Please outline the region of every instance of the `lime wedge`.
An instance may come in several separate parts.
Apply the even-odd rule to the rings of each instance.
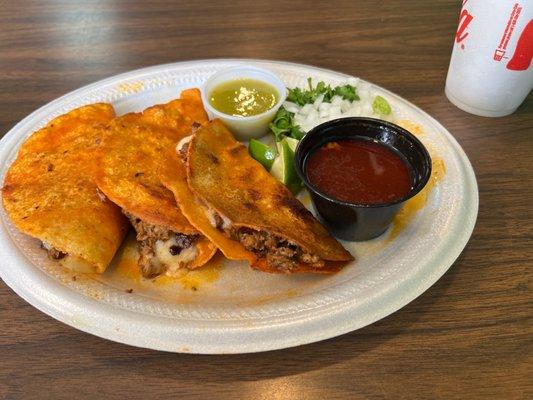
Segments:
[[[296,139],[291,137],[285,137],[284,140],[287,141],[288,144],[293,153],[296,151],[296,148],[299,142],[300,141]]]
[[[381,96],[377,95],[374,100],[373,104],[372,105],[374,113],[384,115],[389,115],[392,111],[391,107],[387,100]]]
[[[275,160],[270,171],[272,175],[286,186],[293,194],[297,194],[300,190],[302,185],[294,166],[294,152],[287,138],[285,138],[280,142],[278,142],[278,147],[279,155]]]
[[[275,159],[277,155],[275,150],[271,148],[267,145],[255,139],[250,139],[249,144],[249,150],[250,154],[253,158],[259,162],[268,170],[270,170]]]

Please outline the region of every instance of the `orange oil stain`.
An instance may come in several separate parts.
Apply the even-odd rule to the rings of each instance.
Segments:
[[[224,259],[223,255],[218,251],[208,262],[198,269],[192,270],[181,270],[178,275],[173,277],[165,275],[159,276],[152,281],[156,285],[166,285],[180,283],[183,289],[194,291],[198,291],[203,286],[207,283],[212,283],[219,279],[222,267],[221,266]]]
[[[135,235],[130,233],[127,237],[117,257],[116,267],[114,268],[114,273],[119,275],[136,283],[140,283],[142,277],[140,269],[137,262],[139,254],[137,248],[137,242],[135,238]]]
[[[119,90],[122,92],[133,92],[135,93],[141,91],[144,85],[142,82],[134,82],[130,83],[123,83],[118,86]]]
[[[284,292],[273,295],[267,295],[262,297],[256,298],[245,303],[246,306],[256,306],[268,303],[275,301],[279,301],[281,300],[294,298],[301,295],[303,291],[304,287],[297,289],[290,289]]]
[[[213,283],[219,278],[222,268],[222,264],[225,258],[219,251],[205,264],[201,267],[195,270],[179,270],[177,276],[172,276],[162,275],[153,279],[147,279],[142,276],[138,261],[139,254],[135,234],[130,233],[126,238],[122,247],[117,255],[115,268],[112,273],[137,284],[160,286],[180,284],[185,289],[196,291],[206,283]]]
[[[387,242],[394,240],[412,220],[418,211],[419,211],[426,205],[429,195],[434,188],[444,176],[446,172],[446,166],[444,161],[431,146],[424,144],[430,154],[432,161],[432,172],[429,180],[424,189],[411,199],[406,202],[395,217]],[[401,120],[395,123],[407,130],[420,139],[424,134],[421,126],[410,121],[406,120]]]
[[[409,120],[404,119],[402,120],[396,121],[395,124],[407,130],[414,135],[419,138],[425,135],[424,134],[422,127],[420,125],[413,122]]]

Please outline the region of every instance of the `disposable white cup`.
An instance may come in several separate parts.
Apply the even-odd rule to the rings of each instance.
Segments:
[[[473,114],[489,117],[497,117],[512,114],[528,95],[533,86],[533,66],[531,60],[533,49],[533,0],[465,0],[461,11],[458,29],[456,34],[446,82],[445,93],[449,100],[459,108]]]

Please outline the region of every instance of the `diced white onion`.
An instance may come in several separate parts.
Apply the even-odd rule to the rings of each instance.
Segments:
[[[387,116],[378,115],[374,114],[372,104],[376,95],[375,91],[368,83],[360,81],[358,78],[349,78],[343,83],[339,83],[340,86],[347,84],[357,87],[357,93],[360,99],[352,102],[344,99],[338,95],[333,96],[330,103],[324,103],[324,95],[319,95],[314,103],[301,106],[291,102],[285,102],[283,107],[294,114],[294,123],[298,125],[305,133],[322,123],[335,119],[345,117],[371,117],[389,120],[394,120],[393,115]]]
[[[313,105],[314,104],[307,104],[303,106],[299,111],[303,116],[308,115],[310,111],[314,108]]]
[[[292,113],[297,113],[301,111],[297,104],[290,102],[286,101],[285,103],[284,101],[283,107],[288,111]]]
[[[336,95],[332,97],[331,102],[332,105],[339,105],[342,103],[343,99],[341,96]]]

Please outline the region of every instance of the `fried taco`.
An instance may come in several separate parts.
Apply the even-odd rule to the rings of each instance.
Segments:
[[[47,251],[50,258],[58,260],[65,266],[81,272],[93,272],[102,273],[107,267],[121,243],[128,227],[128,223],[116,205],[99,195],[94,178],[94,173],[96,168],[95,155],[100,138],[99,127],[115,118],[113,107],[108,104],[93,104],[78,108],[54,119],[43,128],[32,135],[22,145],[15,160],[8,170],[2,191],[3,203],[6,211],[14,225],[21,231],[40,240]]]
[[[192,89],[182,92],[181,98],[165,104],[151,107],[140,113],[131,113],[115,119],[105,128],[99,152],[100,168],[96,177],[98,186],[105,196],[120,207],[135,229],[139,248],[139,265],[144,277],[154,277],[162,274],[176,275],[181,268],[195,269],[206,263],[216,253],[216,247],[189,222],[182,213],[172,193],[161,182],[162,167],[172,168],[172,159],[167,159],[165,149],[175,148],[176,143],[186,135],[190,135],[192,126],[207,121],[198,90]]]
[[[182,211],[192,224],[207,237],[229,258],[249,261],[253,268],[268,272],[291,273],[304,272],[329,273],[337,271],[347,262],[354,258],[345,250],[292,194],[286,187],[275,179],[256,161],[249,155],[246,147],[234,139],[232,135],[219,120],[214,120],[198,129],[189,139],[182,140],[178,149],[178,155],[185,159],[187,179],[189,190],[169,184],[182,207]],[[179,173],[183,174],[183,163],[181,169]]]

